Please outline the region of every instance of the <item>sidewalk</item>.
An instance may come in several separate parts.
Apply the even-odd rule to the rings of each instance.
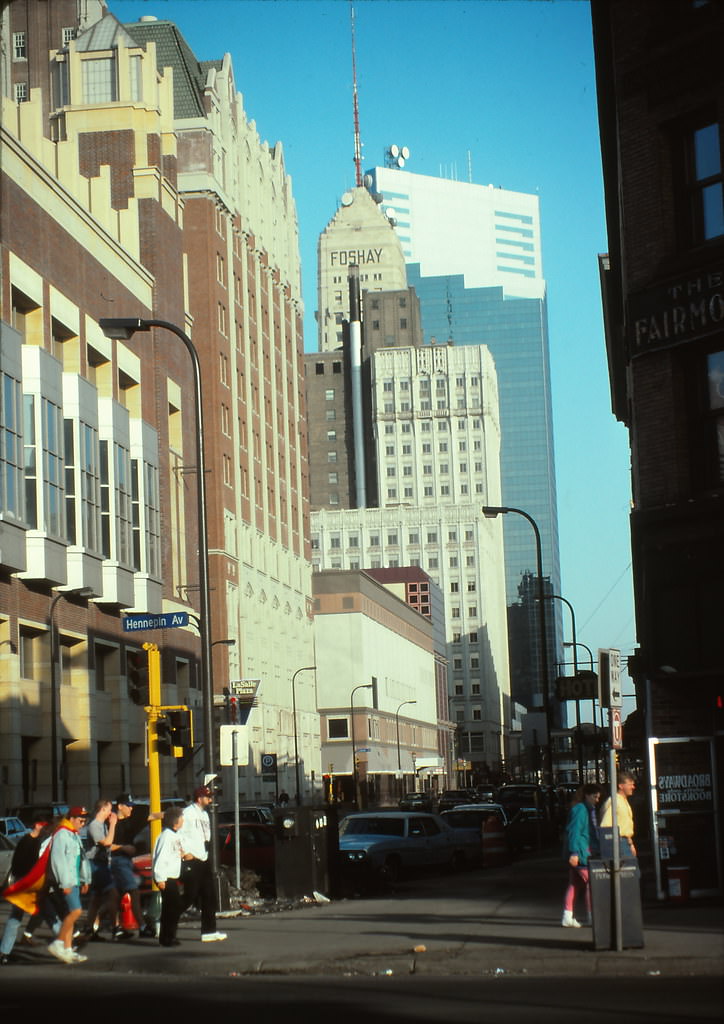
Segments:
[[[163,951],[152,939],[126,943],[93,943],[86,946],[89,962],[76,970],[120,971],[143,974],[176,974],[214,977],[251,974],[338,976],[412,973],[431,976],[527,975],[542,976],[722,975],[724,968],[724,929],[721,903],[644,904],[644,947],[618,951],[593,949],[592,928],[564,929],[559,926],[565,874],[558,856],[529,856],[506,868],[474,871],[446,877],[442,886],[437,878],[406,886],[387,898],[304,903],[280,911],[270,902],[244,915],[220,917],[218,926],[229,934],[225,943],[200,944],[198,921],[184,919],[179,928],[180,947]],[[50,958],[43,947],[16,951],[19,967]]]

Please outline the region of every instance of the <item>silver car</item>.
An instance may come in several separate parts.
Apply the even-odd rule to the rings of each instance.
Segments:
[[[406,869],[435,866],[455,868],[462,868],[479,853],[480,842],[478,837],[454,831],[438,814],[418,812],[360,812],[348,815],[339,826],[339,849],[343,860],[351,870],[375,872],[392,882]]]
[[[2,886],[9,872],[13,856],[15,849],[15,845],[4,835],[0,834],[0,886]]]

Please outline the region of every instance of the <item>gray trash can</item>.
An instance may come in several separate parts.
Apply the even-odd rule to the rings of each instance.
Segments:
[[[590,860],[589,865],[592,911],[593,941],[595,949],[615,949],[616,939],[614,909],[613,862],[608,860]],[[627,948],[639,948],[644,947],[640,889],[640,871],[637,860],[629,858],[620,861],[622,947]]]
[[[308,807],[288,807],[275,810],[275,874],[277,898],[296,898],[311,894],[316,891],[329,896],[330,882],[328,840],[330,823],[327,810]]]

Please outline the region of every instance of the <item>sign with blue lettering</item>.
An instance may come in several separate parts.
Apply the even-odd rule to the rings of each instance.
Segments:
[[[122,629],[129,632],[153,630],[183,627],[188,625],[189,615],[185,612],[178,613],[141,613],[127,616],[122,619]]]

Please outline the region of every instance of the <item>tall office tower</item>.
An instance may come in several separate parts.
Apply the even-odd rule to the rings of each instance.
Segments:
[[[405,261],[399,241],[390,227],[389,220],[366,188],[358,187],[343,193],[340,207],[320,237],[318,244],[318,346],[320,352],[341,348],[343,340],[343,323],[350,317],[348,278],[350,266],[358,266],[361,290],[388,291],[407,287]]]
[[[498,376],[500,400],[502,505],[525,510],[537,523],[541,537],[543,571],[556,595],[561,593],[545,282],[542,269],[538,197],[497,188],[415,174],[398,168],[376,167],[364,179],[374,196],[382,196],[382,207],[396,229],[407,264],[407,280],[419,297],[425,343],[446,342],[456,345],[486,344],[492,353]],[[525,599],[518,589],[527,572],[536,570],[534,538],[529,524],[519,515],[504,516],[507,601],[510,607]],[[514,674],[511,680],[514,697],[529,708],[541,698],[530,690],[532,680],[541,678],[538,668]],[[562,618],[559,602],[552,601],[550,618],[555,628],[549,651],[549,666],[560,660]]]
[[[260,753],[273,751],[293,782],[295,725],[289,685],[293,670],[311,660],[311,568],[309,560],[306,443],[303,428],[301,298],[295,210],[281,146],[261,141],[237,94],[230,57],[199,64],[173,24],[149,19],[124,27],[102,3],[56,0],[51,4],[13,1],[0,14],[0,87],[2,95],[0,334],[0,601],[0,677],[11,684],[0,711],[0,743],[7,754],[4,799],[9,804],[104,789],[146,790],[144,713],[129,700],[129,656],[148,640],[162,648],[164,703],[201,705],[198,657],[199,561],[194,371],[187,350],[166,329],[154,329],[126,341],[105,337],[99,322],[108,316],[171,322],[190,336],[200,359],[204,410],[213,682],[218,701],[235,678],[260,679],[258,703],[249,720],[250,747],[243,787],[250,798],[274,793],[261,777]],[[318,714],[310,686],[297,690],[298,729],[305,781],[320,770]],[[124,611],[190,613],[188,626],[133,635],[122,628]],[[192,789],[201,757],[179,774],[171,763],[163,767],[164,796]],[[197,715],[197,743],[205,738]]]
[[[445,628],[448,646],[450,717],[457,728],[457,752],[481,778],[498,771],[507,756],[510,704],[502,531],[499,525],[483,518],[480,505],[500,502],[497,378],[490,354],[484,346],[380,348],[369,357],[370,424],[366,432],[367,445],[372,448],[378,506],[338,508],[335,501],[324,502],[312,514],[312,556],[315,569],[422,567],[445,595]],[[306,357],[308,376],[317,386],[309,401],[310,409],[320,404],[319,368],[327,369],[330,357],[344,362],[344,351]],[[335,452],[333,439],[329,440],[326,457]],[[315,444],[312,436],[311,450],[314,473]],[[322,439],[319,460],[325,459]],[[367,308],[375,296],[366,296]]]

